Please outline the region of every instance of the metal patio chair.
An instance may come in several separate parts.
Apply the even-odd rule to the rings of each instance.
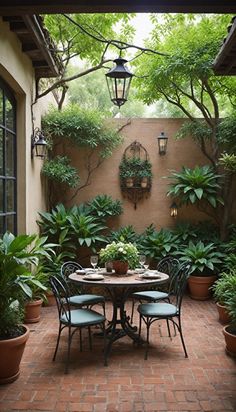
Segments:
[[[82,307],[87,306],[85,307],[91,308],[96,304],[102,305],[104,317],[105,315],[105,297],[101,295],[80,293],[82,292],[79,289],[75,287],[69,279],[69,275],[73,273],[78,269],[82,270],[83,268],[79,263],[71,261],[66,261],[61,267],[61,277],[68,283],[68,287],[70,295],[69,300],[70,304],[77,307]]]
[[[141,332],[141,324],[143,320],[146,325],[146,340],[145,361],[148,357],[149,337],[149,333],[151,325],[155,322],[163,319],[167,321],[167,325],[170,337],[169,322],[172,322],[179,332],[181,340],[185,355],[185,357],[188,357],[186,347],[184,341],[182,330],[181,321],[181,308],[183,296],[186,287],[190,269],[189,265],[185,264],[181,265],[177,274],[171,278],[171,288],[172,292],[169,297],[170,303],[165,302],[153,303],[146,303],[138,305],[138,311],[140,315],[139,326],[139,336]]]
[[[160,261],[157,265],[157,270],[161,272],[165,273],[169,275],[169,286],[167,292],[156,290],[145,290],[132,293],[131,297],[132,297],[131,321],[133,324],[134,309],[136,301],[143,304],[143,301],[152,302],[157,302],[163,300],[169,302],[169,297],[171,293],[171,287],[172,285],[171,280],[173,276],[177,273],[179,266],[179,260],[171,256],[167,256],[160,260]]]
[[[68,373],[70,357],[71,342],[75,332],[79,329],[80,333],[80,349],[82,346],[82,336],[81,332],[82,328],[88,328],[89,340],[89,346],[91,351],[92,349],[91,326],[97,325],[101,327],[104,338],[104,354],[105,352],[106,341],[105,316],[102,315],[90,309],[71,309],[70,297],[69,290],[66,283],[63,279],[59,279],[55,276],[50,276],[50,283],[57,303],[59,322],[59,328],[57,340],[56,347],[54,352],[53,361],[55,361],[57,353],[62,330],[68,328],[67,356],[65,368],[65,373]],[[104,365],[107,365],[106,360],[104,356]]]

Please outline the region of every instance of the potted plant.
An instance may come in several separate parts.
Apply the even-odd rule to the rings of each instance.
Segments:
[[[47,248],[51,246],[46,244],[46,237],[40,238],[35,235],[20,235],[15,237],[12,233],[6,232],[0,240],[0,312],[1,316],[0,329],[0,384],[9,383],[17,379],[19,375],[19,368],[25,345],[29,335],[29,330],[27,326],[21,324],[24,317],[24,307],[26,297],[31,298],[32,294],[30,285],[31,269],[31,265],[37,265],[41,256],[47,254]]]
[[[199,300],[207,300],[210,296],[210,288],[216,280],[219,270],[219,266],[222,262],[223,254],[217,250],[216,246],[212,243],[204,244],[201,240],[196,243],[190,241],[187,246],[183,246],[178,250],[177,254],[180,258],[181,261],[186,262],[190,264],[190,273],[191,275],[188,280],[188,284],[191,298]]]
[[[216,304],[218,311],[219,315],[219,319],[222,323],[227,324],[229,323],[230,319],[228,309],[227,307],[228,303],[234,294],[236,295],[236,268],[228,273],[224,271],[216,281],[212,287],[213,293],[216,300]]]
[[[225,339],[226,345],[226,352],[231,356],[236,357],[236,294],[234,289],[234,292],[229,300],[228,299],[227,307],[230,317],[230,321],[229,325],[228,325],[223,328],[223,334]]]
[[[120,177],[121,183],[127,187],[132,187],[135,183],[135,186],[147,187],[151,185],[152,173],[152,166],[149,160],[145,159],[146,160],[136,157],[129,158],[123,158],[119,166],[120,170]],[[143,186],[142,184],[143,181]]]
[[[135,245],[131,243],[125,243],[120,241],[118,242],[113,242],[109,244],[104,248],[101,249],[99,254],[101,261],[105,263],[108,262],[112,262],[113,268],[117,274],[122,275],[127,273],[128,268],[135,268],[138,263],[138,257],[139,253]]]
[[[26,301],[25,306],[25,310],[24,323],[34,323],[39,322],[40,318],[40,314],[42,303],[47,300],[46,293],[48,289],[46,285],[48,281],[48,277],[42,270],[42,268],[37,268],[35,273],[27,278],[26,282],[30,285],[31,290],[31,294],[32,294],[31,298]]]

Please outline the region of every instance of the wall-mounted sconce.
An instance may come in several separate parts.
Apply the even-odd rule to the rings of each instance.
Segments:
[[[123,105],[127,101],[130,85],[133,75],[125,66],[126,60],[120,57],[113,61],[117,65],[111,69],[107,74],[106,72],[106,77],[110,98],[113,103],[119,107]]]
[[[165,155],[167,150],[167,146],[168,138],[165,134],[164,132],[161,132],[159,136],[157,138],[158,142],[159,154],[161,155]]]
[[[47,150],[47,143],[44,136],[42,132],[39,128],[35,128],[31,139],[31,158],[35,157],[39,157],[43,160],[46,156]]]
[[[174,202],[173,202],[170,207],[170,216],[174,218],[176,218],[178,213],[178,207],[176,203]]]

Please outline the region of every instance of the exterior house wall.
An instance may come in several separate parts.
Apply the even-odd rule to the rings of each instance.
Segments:
[[[159,229],[162,227],[172,227],[176,222],[175,218],[170,217],[170,207],[172,200],[166,194],[170,180],[162,177],[169,175],[171,170],[180,170],[182,166],[193,167],[196,165],[203,165],[207,163],[200,150],[196,145],[191,138],[177,141],[173,138],[185,119],[134,119],[121,131],[124,138],[124,142],[113,154],[110,158],[105,160],[103,164],[98,168],[92,176],[90,185],[80,191],[74,200],[66,204],[69,206],[87,201],[99,194],[108,194],[114,199],[118,199],[122,200],[124,208],[123,214],[115,220],[116,227],[127,225],[133,225],[137,231],[141,232],[149,225],[153,223]],[[120,188],[119,179],[119,165],[126,147],[135,140],[142,144],[148,152],[152,165],[153,177],[151,193],[149,197],[138,202],[136,211],[133,205],[129,200],[123,198]],[[78,151],[74,149],[67,149],[69,155],[72,159],[72,164],[78,168],[81,176],[81,183],[85,180],[85,168],[83,167],[85,159],[85,154],[84,150]],[[196,222],[202,219],[206,219],[206,216],[197,211],[195,207],[179,208],[177,220],[189,220]],[[163,130],[168,137],[167,155],[159,156],[158,149],[157,137]],[[114,124],[118,128],[128,120],[122,119],[115,119]]]
[[[0,62],[0,75],[12,90],[15,96],[17,104],[17,122],[16,126],[17,132],[17,179],[18,229],[18,233],[30,233],[39,231],[36,223],[37,215],[37,210],[45,210],[45,204],[44,193],[40,173],[42,161],[36,158],[31,159],[31,138],[33,127],[40,127],[41,116],[48,106],[51,97],[40,99],[37,104],[33,105],[33,124],[32,119],[31,107],[35,94],[35,75],[31,60],[22,52],[21,43],[15,34],[10,31],[9,24],[4,22],[0,19],[0,45],[1,49]]]

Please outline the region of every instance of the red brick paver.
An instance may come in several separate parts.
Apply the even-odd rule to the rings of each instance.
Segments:
[[[64,375],[64,364],[66,353],[66,333],[62,339],[56,362],[52,362],[58,327],[56,307],[42,308],[42,319],[40,323],[30,326],[31,332],[21,365],[21,374],[19,379],[10,385],[0,386],[0,412],[37,412],[41,411],[66,412],[141,412],[157,411],[180,412],[195,411],[217,412],[236,411],[236,375],[235,360],[226,355],[222,327],[218,322],[215,306],[212,301],[202,302],[193,301],[186,296],[183,306],[183,329],[189,358],[185,360],[179,337],[174,337],[172,341],[168,338],[164,322],[161,329],[162,337],[154,323],[151,332],[151,346],[148,360],[144,361],[144,347],[134,347],[128,337],[114,343],[108,367],[103,367],[102,338],[93,337],[93,352],[88,351],[87,331],[84,331],[84,343],[83,352],[79,352],[78,337],[74,337],[69,375]],[[108,302],[108,315],[111,306]]]

